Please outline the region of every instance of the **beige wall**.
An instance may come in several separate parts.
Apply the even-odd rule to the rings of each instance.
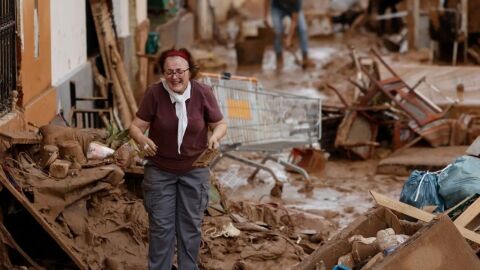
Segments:
[[[65,82],[70,76],[73,73],[84,65],[87,61],[86,28],[86,0],[50,0],[51,4],[51,8],[50,12],[51,16],[50,24],[51,46],[52,55],[51,59],[52,67],[52,85],[57,86]]]

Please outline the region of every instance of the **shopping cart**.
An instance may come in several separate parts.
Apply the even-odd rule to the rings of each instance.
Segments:
[[[309,187],[311,182],[308,173],[302,168],[287,160],[281,159],[278,154],[288,149],[319,143],[321,132],[321,99],[294,95],[282,92],[266,91],[255,78],[201,73],[202,81],[212,87],[228,126],[228,133],[221,143],[221,156],[211,165],[214,166],[223,156],[257,168],[249,178],[252,182],[259,170],[264,170],[271,174],[277,184],[282,182],[270,168],[264,165],[266,161],[270,160],[278,163],[285,167],[302,175]],[[262,161],[258,162],[241,157],[234,153],[241,151],[252,151],[264,154]]]

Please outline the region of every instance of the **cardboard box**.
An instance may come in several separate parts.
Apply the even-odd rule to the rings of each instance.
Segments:
[[[393,228],[396,234],[412,235],[406,242],[402,244],[393,252],[382,259],[378,260],[369,267],[361,270],[407,270],[420,269],[425,270],[480,269],[480,261],[448,216],[444,216],[433,219],[430,223],[412,225],[414,224],[401,219],[390,210],[383,207],[373,209],[357,219],[330,240],[292,269],[297,270],[315,270],[317,264],[322,260],[327,269],[331,269],[338,263],[338,258],[351,252],[353,247],[347,240],[354,235],[361,235],[365,237],[372,237],[376,236],[377,231],[388,228]]]
[[[361,235],[365,237],[376,237],[377,231],[388,228],[393,228],[397,234],[405,234],[410,235],[414,233],[403,225],[395,214],[391,211],[383,207],[379,207],[371,210],[351,223],[351,224],[341,231],[330,240],[311,254],[299,264],[292,269],[297,270],[316,270],[316,262],[323,261],[327,269],[331,269],[338,263],[338,258],[352,251],[352,246],[348,241],[349,238],[354,235]]]
[[[470,269],[480,269],[480,261],[453,223],[447,216],[443,216],[433,220],[415,234],[394,252],[386,257],[381,261],[375,264],[371,269],[394,270],[408,270],[412,269],[433,270]]]

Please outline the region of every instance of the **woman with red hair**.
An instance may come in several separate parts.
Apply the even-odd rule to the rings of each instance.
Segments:
[[[189,51],[185,49],[171,49],[162,53],[159,60],[159,65],[164,76],[161,82],[154,84],[147,89],[135,118],[130,127],[130,135],[140,146],[148,158],[148,162],[145,167],[144,178],[142,185],[144,197],[144,205],[149,215],[149,269],[171,269],[176,239],[178,269],[198,269],[197,259],[201,241],[201,226],[204,212],[208,203],[209,181],[210,173],[209,168],[196,168],[191,165],[206,148],[218,148],[220,139],[226,134],[227,127],[212,90],[210,87],[195,80],[198,70]],[[213,131],[208,139],[208,129]],[[144,134],[149,129],[148,136]]]

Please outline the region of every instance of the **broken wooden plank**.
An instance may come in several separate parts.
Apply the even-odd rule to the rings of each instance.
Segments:
[[[480,136],[475,139],[475,140],[468,148],[465,153],[469,155],[480,156]]]
[[[339,91],[340,90],[338,90],[330,84],[327,83],[326,85],[327,87],[328,88],[334,91],[334,92],[338,97],[342,103],[345,107],[346,108],[348,108],[350,106],[346,100],[343,96]]]
[[[0,138],[13,145],[14,144],[38,144],[42,141],[42,136],[39,134],[33,132],[23,131],[1,131],[0,134]]]
[[[117,107],[120,114],[123,126],[128,127],[131,122],[133,117],[138,109],[137,105],[134,98],[123,61],[118,51],[116,40],[116,36],[113,27],[113,22],[111,14],[108,8],[108,3],[104,0],[92,0],[90,4],[93,16],[101,54],[105,69],[107,79],[113,82],[113,92],[116,98]]]
[[[55,230],[47,221],[41,214],[38,210],[37,211],[24,195],[19,191],[8,181],[4,171],[0,168],[0,183],[8,189],[9,191],[17,200],[34,218],[45,230],[59,245],[70,257],[73,261],[80,269],[85,270],[89,269],[88,267],[82,260],[74,251],[73,247],[68,243],[66,237]]]
[[[480,77],[478,75],[479,67],[465,66],[446,66],[401,64],[395,63],[393,67],[399,76],[408,84],[412,85],[419,81],[422,77],[426,77],[425,83],[419,85],[416,89],[417,93],[421,93],[436,104],[446,105],[451,104],[453,100],[457,98],[456,89],[459,84],[464,84],[464,103],[473,104],[479,104]],[[389,71],[381,65],[379,68],[382,78],[389,75]]]
[[[410,11],[407,16],[408,37],[408,41],[409,49],[419,49],[419,35],[420,13],[420,0],[407,0],[407,6],[409,11]]]
[[[396,156],[394,155],[398,154],[406,149],[407,149],[411,147],[415,144],[419,142],[422,138],[421,136],[417,136],[417,137],[413,139],[401,147],[397,149],[389,155],[392,156]]]
[[[388,197],[374,191],[369,191],[376,202],[376,203],[380,205],[396,211],[417,219],[425,222],[429,222],[437,216],[427,212],[399,201],[393,200]],[[461,226],[456,225],[457,229],[461,232],[462,236],[480,245],[480,234],[478,234]]]
[[[138,66],[136,77],[137,84],[136,82],[135,97],[138,103],[142,100],[144,92],[145,92],[148,86],[148,58],[139,56],[145,54],[145,45],[147,41],[150,24],[149,20],[147,19],[140,24],[136,26],[135,31],[135,48]]]
[[[455,225],[459,226],[464,227],[470,223],[474,218],[480,214],[480,198],[479,198],[471,205],[454,221]]]
[[[412,206],[399,201],[393,200],[388,197],[374,191],[369,191],[376,202],[376,203],[380,205],[396,211],[425,222],[431,221],[435,216],[435,215],[424,211]]]

